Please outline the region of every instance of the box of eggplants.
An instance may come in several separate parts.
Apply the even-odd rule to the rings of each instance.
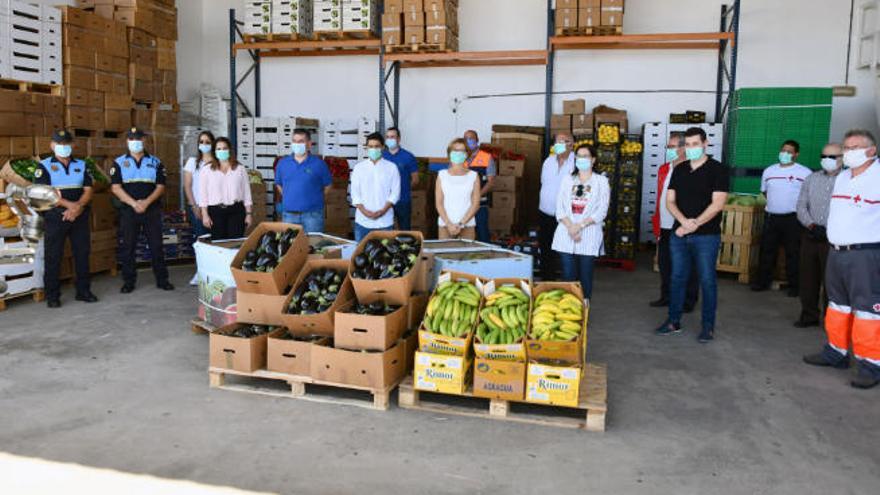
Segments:
[[[267,339],[269,334],[277,330],[277,327],[266,325],[257,325],[245,323],[235,323],[219,328],[209,335],[209,363],[211,367],[221,368],[244,372],[250,372],[265,368],[267,356]]]
[[[328,345],[330,339],[325,336],[314,335],[302,336],[293,334],[283,327],[268,335],[267,344],[267,370],[286,374],[305,376],[310,376],[310,356],[312,347],[316,345]]]
[[[350,271],[353,285],[358,301],[365,304],[381,301],[394,305],[405,305],[414,289],[418,273],[423,242],[422,232],[412,231],[375,231],[367,235],[360,243],[351,258]]]
[[[302,227],[298,225],[276,222],[263,222],[256,227],[243,244],[232,262],[231,269],[238,291],[268,295],[283,295],[291,280],[295,279],[307,258],[309,249],[309,243]]]
[[[334,326],[334,340],[336,347],[355,350],[367,350],[382,351],[388,349],[398,341],[406,330],[408,321],[408,307],[388,304],[380,300],[366,305],[353,300],[341,306],[336,312]]]
[[[288,297],[282,307],[282,322],[293,335],[319,335],[332,336],[334,329],[334,312],[354,296],[348,272],[349,260],[324,260],[310,259],[304,264],[296,280]]]

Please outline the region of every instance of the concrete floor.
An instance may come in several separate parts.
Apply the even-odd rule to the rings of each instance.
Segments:
[[[819,329],[799,330],[790,325],[797,313],[796,302],[778,293],[755,295],[731,280],[721,282],[717,341],[704,347],[694,340],[698,316],[688,316],[683,336],[660,338],[650,332],[664,317],[645,303],[656,295],[656,276],[645,268],[635,274],[598,270],[590,330],[589,359],[610,364],[608,432],[600,434],[391,409],[386,412],[213,390],[207,387],[207,336],[191,334],[187,322],[195,310],[195,290],[185,285],[193,270],[184,266],[172,270],[177,292],[163,294],[152,287],[152,274],[142,272],[139,289],[129,296],[118,294],[119,280],[103,277],[94,282],[100,304],[74,303],[67,287],[62,310],[50,310],[28,301],[13,302],[0,319],[0,450],[22,455],[250,489],[290,493],[379,493],[390,488],[401,494],[518,493],[793,493],[874,494],[880,485],[880,453],[877,449],[880,390],[856,391],[848,387],[848,372],[812,368],[800,363],[801,354],[819,349],[823,339]]]

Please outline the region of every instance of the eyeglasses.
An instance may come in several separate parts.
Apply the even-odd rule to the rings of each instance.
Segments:
[[[841,155],[821,155],[821,159],[837,159],[841,157]]]

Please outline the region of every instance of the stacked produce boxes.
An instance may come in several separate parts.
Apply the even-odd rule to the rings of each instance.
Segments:
[[[493,125],[492,146],[500,148],[501,153],[496,163],[501,174],[496,179],[495,192],[503,192],[513,193],[516,206],[513,225],[525,229],[538,223],[538,205],[540,193],[540,177],[542,165],[545,157],[543,127],[527,127],[503,125]],[[520,175],[519,164],[522,160],[522,172]],[[490,218],[490,229],[493,228]]]
[[[621,34],[622,30],[624,10],[624,0],[557,0],[555,14],[555,27],[557,36],[574,35],[606,35]]]
[[[489,226],[493,235],[499,237],[509,235],[521,225],[519,216],[521,212],[520,202],[523,194],[523,183],[522,179],[525,169],[525,156],[502,151],[496,160],[497,172],[494,183],[489,211]]]
[[[61,85],[63,76],[62,67],[60,11],[55,7],[38,3],[16,0],[2,0],[0,4],[0,78],[53,85]]]
[[[271,32],[274,34],[291,34],[307,36],[312,33],[313,11],[313,2],[310,0],[273,0],[271,14]]]
[[[585,99],[563,100],[563,110],[562,114],[555,114],[551,115],[551,136],[555,136],[560,133],[564,133],[576,135],[592,135],[594,126],[593,115],[586,113],[586,104]]]
[[[424,50],[437,51],[457,51],[459,46],[458,7],[457,0],[393,0],[385,2],[384,13],[382,20],[382,39],[386,49],[405,46],[414,51]]]

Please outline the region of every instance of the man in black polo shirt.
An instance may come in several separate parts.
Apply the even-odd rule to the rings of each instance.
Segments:
[[[681,332],[681,320],[687,283],[692,265],[696,264],[703,296],[702,313],[702,330],[698,338],[699,342],[706,343],[713,339],[717,304],[716,264],[720,245],[721,213],[726,201],[729,188],[729,171],[724,165],[706,155],[707,137],[704,130],[695,127],[688,129],[685,135],[686,156],[688,160],[674,169],[667,194],[667,207],[675,218],[674,233],[670,240],[672,270],[668,319],[655,331],[659,336]]]

